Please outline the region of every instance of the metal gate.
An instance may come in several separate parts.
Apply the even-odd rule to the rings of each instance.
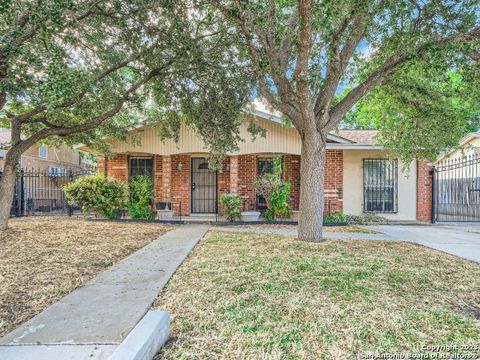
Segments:
[[[191,213],[217,213],[217,172],[208,168],[208,160],[205,158],[191,158]]]
[[[461,159],[447,159],[440,162],[432,169],[433,178],[432,201],[432,214],[433,222],[439,221],[450,222],[476,222],[480,221],[480,154],[473,154]]]
[[[52,213],[65,213],[74,210],[68,204],[62,188],[68,183],[82,176],[95,173],[95,168],[68,169],[60,168],[51,168],[43,170],[20,170],[17,175],[15,183],[14,196],[11,211],[11,216],[19,216]]]

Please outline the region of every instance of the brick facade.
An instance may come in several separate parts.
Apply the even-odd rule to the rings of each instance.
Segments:
[[[237,192],[240,197],[242,201],[242,211],[250,211],[256,209],[256,194],[255,190],[253,186],[253,181],[257,176],[257,155],[239,155],[238,158],[238,179]]]
[[[191,203],[191,157],[187,155],[175,155],[169,156],[153,155],[153,178],[155,194],[155,202],[172,202],[173,209],[176,214],[189,215]],[[229,156],[223,161],[222,168],[218,173],[218,210],[220,215],[224,212],[220,204],[220,196],[225,193],[236,193],[242,198],[242,210],[256,210],[256,193],[253,186],[253,181],[257,176],[257,155],[249,155]],[[328,150],[326,158],[326,176],[325,181],[326,209],[330,208],[331,211],[340,211],[343,207],[343,154],[341,150]],[[284,165],[284,179],[292,184],[290,205],[293,210],[299,210],[300,184],[300,170],[301,160],[299,155],[284,155],[283,159]],[[128,181],[129,176],[128,161],[128,155],[117,155],[117,157],[101,159],[99,163],[99,169],[107,175],[122,181]]]
[[[218,213],[222,215],[224,214],[224,210],[221,205],[220,199],[223,194],[227,194],[231,192],[231,184],[230,186],[231,174],[230,170],[231,168],[231,159],[228,157],[223,161],[221,169],[218,171],[217,182],[218,180],[217,187],[217,192]]]
[[[128,169],[128,156],[123,154],[113,157],[104,159],[104,171],[106,176],[114,178],[121,181],[128,181],[129,176]]]
[[[291,188],[290,199],[289,205],[292,210],[299,210],[300,186],[300,169],[301,161],[299,155],[283,155],[284,176],[284,180],[290,182],[292,186]]]
[[[339,211],[343,210],[343,150],[327,150],[326,157],[324,188],[325,198],[325,211],[329,212]]]
[[[173,155],[171,158],[171,185],[170,183],[172,207],[174,205],[174,211],[183,215],[190,215],[190,201],[191,181],[190,177],[191,171],[191,157],[188,155]]]
[[[421,162],[417,162],[417,220],[422,221],[429,222],[433,219],[431,217],[432,207],[432,180],[431,171],[432,167],[429,165]]]

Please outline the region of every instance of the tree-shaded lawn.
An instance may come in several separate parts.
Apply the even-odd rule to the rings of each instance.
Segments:
[[[33,217],[10,220],[10,229],[0,232],[0,337],[85,283],[99,273],[133,252],[141,248],[173,227],[167,225],[108,222],[88,222],[81,219],[58,216],[59,217]]]
[[[156,308],[169,310],[173,316],[170,341],[157,358],[289,358],[354,359],[359,352],[421,351],[424,344],[480,344],[479,302],[480,288],[480,265],[416,245],[394,242],[351,240],[329,240],[319,244],[305,243],[283,236],[212,232],[202,241],[174,276],[155,304]]]

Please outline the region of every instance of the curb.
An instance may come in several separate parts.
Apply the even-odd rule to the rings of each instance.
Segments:
[[[141,360],[152,359],[169,338],[170,318],[170,314],[166,311],[149,311],[115,350],[108,359],[111,360]]]

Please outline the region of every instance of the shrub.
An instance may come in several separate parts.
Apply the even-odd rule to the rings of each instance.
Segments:
[[[64,186],[63,189],[70,205],[76,205],[82,207],[84,213],[92,211],[98,212],[103,216],[110,218],[114,218],[118,216],[120,210],[125,207],[128,197],[128,189],[127,185],[114,179],[107,178],[102,174],[96,174],[82,177]]]
[[[272,221],[281,216],[285,216],[289,215],[290,211],[288,204],[289,195],[291,190],[291,183],[282,181],[282,160],[281,156],[276,156],[274,159],[274,174],[266,174],[257,178],[253,182],[254,187],[259,195],[264,197],[267,205],[267,209],[262,216],[268,221]]]
[[[240,219],[241,211],[241,200],[238,194],[222,194],[221,199],[221,205],[225,208],[226,212],[226,217],[228,221],[234,221]]]
[[[329,223],[346,223],[346,216],[340,211],[336,211],[338,212],[333,212],[324,218],[324,223],[328,224]]]
[[[152,180],[148,177],[144,176],[138,176],[130,181],[129,188],[129,197],[128,208],[131,218],[136,219],[153,219],[154,215],[152,205],[154,197],[154,193]]]

